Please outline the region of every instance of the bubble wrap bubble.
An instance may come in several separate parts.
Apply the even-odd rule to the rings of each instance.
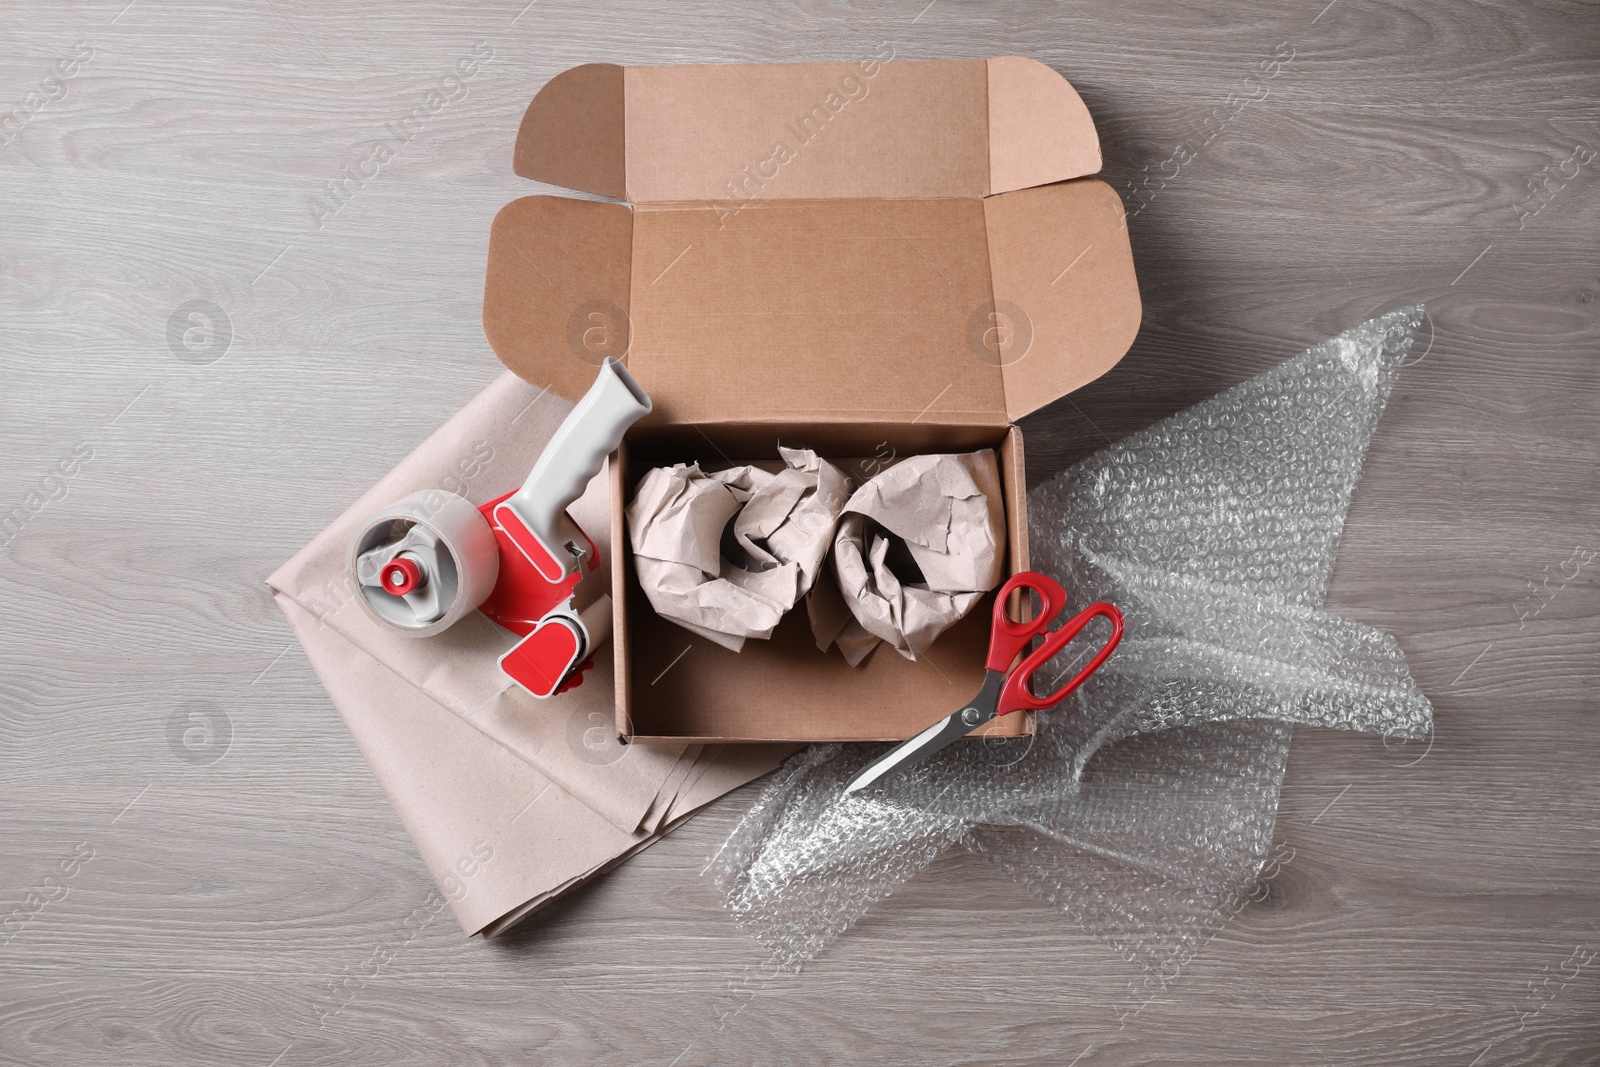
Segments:
[[[946,849],[958,842],[993,864],[1163,983],[1171,979],[1251,888],[1268,852],[1293,723],[1410,737],[1428,736],[1432,708],[1416,687],[1392,636],[1322,611],[1325,586],[1362,459],[1423,309],[1414,306],[1371,320],[1259,376],[1105,449],[1034,490],[1028,498],[1033,567],[1061,580],[1076,605],[1106,598],[1122,608],[1128,625],[1120,648],[1090,681],[1040,720],[1036,737],[961,743],[861,793],[843,797],[843,786],[882,746],[822,745],[797,756],[779,772],[707,867],[733,916],[784,965],[796,968]],[[1074,644],[1044,673],[1037,691],[1069,672],[1093,649]],[[952,709],[929,708],[929,720]]]

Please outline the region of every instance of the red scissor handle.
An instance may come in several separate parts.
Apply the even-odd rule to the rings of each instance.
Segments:
[[[1063,588],[1051,578],[1038,572],[1022,571],[1010,578],[1000,589],[993,606],[991,640],[985,668],[1005,673],[1034,637],[1046,632],[1049,625],[1066,608],[1067,596]],[[1012,620],[1007,610],[1007,604],[1012,594],[1026,588],[1034,590],[1041,599],[1040,609],[1032,620],[1018,623]]]
[[[1017,669],[1006,679],[997,704],[997,714],[1004,715],[1016,710],[1048,708],[1058,703],[1079,686],[1103,664],[1120,642],[1124,631],[1124,620],[1120,611],[1110,603],[1096,601],[1058,629],[1048,632],[1039,648],[1027,655]],[[1100,650],[1072,679],[1050,695],[1043,697],[1035,696],[1030,687],[1033,674],[1044,666],[1076,637],[1092,619],[1098,616],[1106,618],[1112,623],[1112,633]]]

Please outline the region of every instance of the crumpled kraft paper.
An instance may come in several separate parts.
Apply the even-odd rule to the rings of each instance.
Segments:
[[[972,453],[914,456],[896,464],[861,485],[846,504],[833,543],[833,573],[837,586],[822,583],[808,605],[814,635],[823,651],[836,643],[851,666],[859,665],[880,641],[889,642],[902,656],[913,660],[1000,582],[1003,560],[1004,507],[997,459],[992,449]],[[896,557],[902,548],[910,561]]]
[[[793,746],[625,746],[615,741],[611,644],[603,645],[580,686],[541,702],[510,684],[496,661],[517,639],[476,612],[438,636],[418,639],[384,629],[361,609],[345,567],[349,539],[368,516],[415,490],[442,489],[481,503],[519,486],[572,405],[505,372],[266,581],[465,932],[492,934],[648,844],[711,799],[770,770]],[[569,510],[605,558],[610,551],[608,482],[603,472]]]
[[[653,469],[643,477],[626,512],[638,581],[656,613],[737,653],[748,638],[768,639],[782,617],[812,588],[820,572],[851,483],[839,468],[807,449],[779,448],[786,467],[776,474],[753,465],[706,473],[693,463]],[[733,545],[727,545],[723,533],[732,519]]]

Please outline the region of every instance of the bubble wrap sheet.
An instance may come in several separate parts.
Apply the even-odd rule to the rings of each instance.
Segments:
[[[1105,449],[1034,490],[1029,499],[1033,567],[1061,580],[1076,606],[1106,598],[1124,610],[1128,629],[1115,655],[1076,693],[1040,718],[1036,737],[961,743],[871,789],[845,797],[842,786],[883,746],[814,746],[782,767],[707,867],[732,915],[783,965],[796,968],[950,846],[961,843],[1163,982],[1176,975],[1252,886],[1267,856],[1293,723],[1420,739],[1431,730],[1431,706],[1414,684],[1392,636],[1322,611],[1325,586],[1363,456],[1423,310],[1414,306],[1371,320],[1259,376]],[[929,708],[929,721],[954,709]]]

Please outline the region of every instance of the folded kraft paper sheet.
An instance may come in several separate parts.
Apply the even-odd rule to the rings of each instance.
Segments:
[[[346,573],[349,542],[366,518],[411,492],[436,488],[481,503],[519,486],[572,405],[505,372],[267,580],[283,613],[465,932],[493,936],[542,905],[649,844],[709,801],[771,770],[794,746],[621,745],[614,738],[610,645],[601,648],[579,687],[541,702],[509,684],[496,661],[516,639],[475,612],[436,637],[417,639],[387,631],[362,611]],[[610,551],[608,481],[602,472],[570,510],[605,559]]]

